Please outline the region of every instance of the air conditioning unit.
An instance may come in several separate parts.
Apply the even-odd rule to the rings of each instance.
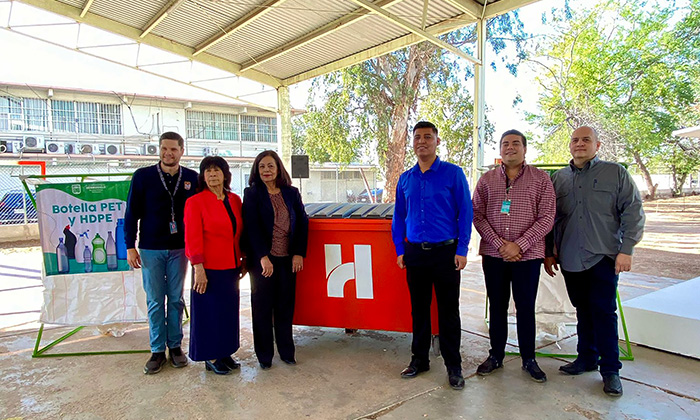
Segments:
[[[11,152],[15,154],[19,154],[23,151],[24,145],[23,141],[16,140],[11,142]]]
[[[77,143],[64,143],[64,150],[65,154],[70,154],[68,155],[75,154],[79,154],[80,152],[80,145]]]
[[[104,144],[104,151],[106,155],[122,155],[123,153],[122,149],[122,145],[116,144]]]
[[[64,154],[66,153],[65,149],[66,143],[58,141],[49,141],[47,142],[46,143],[46,153],[51,154]]]
[[[217,156],[219,152],[218,153],[218,148],[214,147],[204,147],[203,150],[203,156]]]
[[[141,155],[143,151],[143,147],[141,147],[133,145],[126,145],[123,147],[123,151],[124,155]]]
[[[143,146],[144,147],[143,151],[144,150],[143,154],[146,155],[159,155],[159,148],[158,144],[148,144]]]
[[[23,140],[25,152],[44,152],[45,142],[44,136],[38,135],[27,135],[23,137]]]
[[[80,144],[78,148],[78,153],[83,154],[99,155],[101,152],[100,148],[98,144]]]
[[[7,141],[0,141],[0,153],[8,153],[11,151]]]

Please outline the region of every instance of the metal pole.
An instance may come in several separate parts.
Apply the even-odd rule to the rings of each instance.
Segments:
[[[485,63],[486,35],[487,37],[486,22],[483,18],[477,21],[477,45],[478,57],[482,64],[475,64],[474,74],[475,72],[474,107],[473,150],[471,183],[473,189],[479,177],[480,171],[484,164],[484,155],[483,148],[485,137],[485,69],[483,63]]]

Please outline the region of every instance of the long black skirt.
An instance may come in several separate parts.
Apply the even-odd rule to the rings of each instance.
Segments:
[[[191,290],[191,307],[189,357],[195,361],[201,361],[219,359],[231,355],[237,351],[240,345],[239,328],[239,305],[240,301],[239,282],[240,269],[216,270],[205,269],[208,281],[206,291],[202,294]]]

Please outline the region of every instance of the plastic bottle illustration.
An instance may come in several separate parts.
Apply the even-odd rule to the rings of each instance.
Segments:
[[[124,224],[124,220],[125,219],[121,218],[117,220],[116,233],[115,231],[116,239],[115,237],[116,243],[116,249],[117,259],[122,260],[127,260],[127,249],[125,241]]]
[[[106,252],[105,247],[105,241],[100,237],[99,233],[96,233],[94,238],[92,241],[92,247],[93,249],[92,254],[93,264],[105,264],[107,260]]]
[[[59,244],[56,249],[57,261],[58,262],[57,266],[59,274],[64,274],[69,273],[70,269],[67,253],[67,250],[62,238],[59,238]]]
[[[116,248],[116,244],[111,231],[108,231],[108,237],[106,243],[107,266],[108,270],[112,271],[116,270],[118,265],[117,258]]]
[[[89,230],[88,230],[79,235],[77,242],[75,246],[75,250],[74,254],[77,263],[84,263],[84,248],[90,244],[88,234]],[[91,253],[89,258],[92,259]]]
[[[77,239],[70,229],[70,225],[67,225],[63,231],[65,238],[65,243],[67,254],[68,259],[75,259],[75,248],[77,241]]]
[[[89,247],[85,244],[83,252],[81,252],[83,261],[84,261],[84,271],[87,273],[92,272],[92,256]]]

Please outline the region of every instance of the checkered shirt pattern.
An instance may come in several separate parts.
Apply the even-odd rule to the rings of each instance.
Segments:
[[[556,197],[552,183],[547,173],[534,167],[524,164],[516,179],[512,181],[508,197],[511,202],[509,213],[501,213],[503,203],[506,198],[506,175],[504,166],[497,167],[483,175],[478,182],[473,197],[474,218],[473,223],[481,237],[479,254],[500,258],[499,248],[504,245],[503,240],[512,241],[519,245],[522,251],[522,260],[540,259],[545,257],[545,236],[552,230],[556,209]]]

